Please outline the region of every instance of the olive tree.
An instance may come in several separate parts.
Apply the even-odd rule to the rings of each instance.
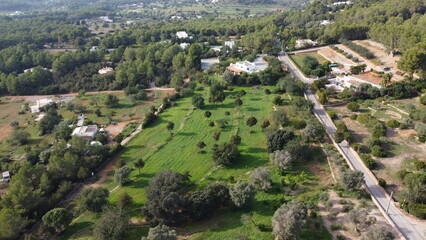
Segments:
[[[306,224],[307,214],[307,208],[303,204],[296,201],[293,201],[282,205],[274,214],[272,221],[273,233],[276,237],[276,239],[296,239],[294,240],[300,239],[300,235],[303,229]]]
[[[259,189],[262,190],[266,190],[270,189],[272,185],[271,183],[270,174],[270,170],[266,168],[257,168],[253,171],[250,181],[251,179],[251,184],[255,186]]]
[[[142,240],[176,240],[177,238],[177,236],[176,231],[165,225],[157,225],[156,227],[152,228],[149,229],[148,236],[146,237],[142,237]]]
[[[361,187],[364,182],[364,173],[358,170],[347,170],[342,174],[341,181],[344,188],[350,191],[352,191],[357,188]]]
[[[278,150],[271,153],[270,154],[270,160],[275,167],[279,170],[282,171],[286,170],[290,168],[294,160],[290,154],[290,153],[284,150]]]
[[[254,197],[255,193],[255,191],[254,187],[250,184],[246,182],[242,181],[238,181],[238,182],[229,188],[229,193],[232,201],[237,208],[243,208],[249,206]]]
[[[122,167],[116,170],[115,171],[114,177],[116,182],[118,182],[121,186],[129,181],[129,177],[131,172],[131,169],[129,167],[125,166]]]
[[[379,240],[391,240],[395,239],[395,237],[393,233],[387,227],[380,225],[375,225],[375,226],[365,233],[362,239],[365,240],[372,240],[370,239]]]

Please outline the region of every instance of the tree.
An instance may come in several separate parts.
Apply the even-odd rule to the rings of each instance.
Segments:
[[[89,169],[85,167],[81,166],[78,171],[77,174],[77,178],[81,180],[83,180],[87,178],[88,176],[89,178],[90,173]]]
[[[240,154],[238,150],[237,145],[230,143],[225,142],[219,145],[214,144],[213,149],[213,159],[216,164],[219,165],[229,166],[233,164],[239,158]]]
[[[95,224],[93,230],[93,234],[95,239],[100,240],[118,240],[122,239],[128,232],[130,228],[129,217],[125,211],[121,209],[110,208],[106,210],[99,220]]]
[[[370,239],[379,240],[391,240],[395,239],[395,237],[393,233],[387,227],[380,225],[374,225],[370,230],[365,233],[362,239],[365,240],[372,240]]]
[[[146,190],[147,199],[145,211],[148,221],[152,224],[166,224],[172,226],[186,221],[185,209],[187,205],[187,200],[186,196],[188,189],[187,185],[189,181],[189,174],[182,174],[170,170],[166,170],[157,173],[149,182],[149,184]]]
[[[69,126],[69,122],[67,121],[61,121],[63,122],[59,123],[55,129],[54,134],[55,139],[59,140],[62,139],[66,141],[67,141],[71,138],[72,130]]]
[[[130,167],[124,166],[120,168],[116,170],[115,169],[114,177],[115,181],[119,183],[121,185],[123,185],[129,181],[129,178],[131,171]]]
[[[320,125],[316,124],[308,124],[305,129],[302,130],[302,135],[305,141],[310,142],[320,141],[324,138],[325,134],[324,130],[323,129]]]
[[[126,192],[125,192],[121,194],[117,202],[117,207],[122,209],[130,207],[132,205],[133,201],[132,197]]]
[[[278,110],[273,112],[273,121],[279,126],[284,127],[288,122],[289,121],[286,113],[283,109],[278,109]]]
[[[354,102],[351,102],[347,104],[347,107],[350,111],[355,112],[359,110],[360,106],[358,103]]]
[[[270,126],[270,124],[269,120],[264,120],[261,125],[261,128],[264,129]]]
[[[250,184],[246,182],[242,181],[238,181],[237,183],[230,187],[229,191],[231,199],[234,204],[237,208],[241,208],[248,207],[253,199],[255,194],[255,192],[254,187]]]
[[[12,128],[16,128],[19,127],[19,121],[15,120],[11,121],[13,122],[9,122],[11,123],[9,124]]]
[[[78,198],[78,203],[79,207],[83,210],[87,210],[93,212],[101,212],[103,208],[107,203],[107,197],[109,196],[109,192],[107,189],[100,187],[102,188],[95,188],[89,187],[91,188],[85,188],[82,193],[79,199]]]
[[[278,130],[272,134],[268,136],[267,135],[267,140],[268,152],[271,153],[277,150],[283,150],[286,144],[295,137],[294,132],[287,130]]]
[[[352,191],[356,188],[357,188],[361,187],[364,182],[364,175],[361,171],[355,170],[347,170],[342,174],[342,178],[341,181],[344,188],[350,191]]]
[[[61,118],[58,114],[55,105],[51,104],[52,105],[47,105],[47,112],[43,118],[41,119],[39,123],[40,135],[44,135],[44,134],[52,132],[55,126],[59,123]]]
[[[210,111],[206,111],[204,114],[204,115],[206,118],[210,118],[212,114]]]
[[[222,132],[218,131],[214,133],[213,137],[215,141],[218,141],[220,139],[221,133]]]
[[[110,108],[114,108],[118,106],[119,102],[119,100],[117,96],[112,94],[108,94],[107,97],[107,99],[105,101],[105,105]]]
[[[142,240],[177,240],[177,236],[176,231],[172,229],[165,225],[161,225],[161,224],[153,228],[150,228],[147,237],[142,237]]]
[[[392,73],[387,73],[383,75],[382,78],[381,82],[380,83],[381,86],[386,87],[390,84],[392,79],[393,75]]]
[[[282,171],[286,170],[290,168],[292,163],[294,159],[291,156],[289,152],[282,150],[277,150],[271,153],[270,154],[270,159],[273,164],[278,170]]]
[[[235,103],[236,108],[237,107],[240,107],[243,103],[243,101],[239,98],[237,98],[234,103]]]
[[[57,233],[61,232],[71,223],[72,219],[73,218],[71,213],[66,209],[62,208],[55,208],[46,213],[42,218],[43,223],[48,227],[53,228],[54,228]]]
[[[251,127],[257,124],[257,119],[254,117],[249,117],[246,122],[246,124],[250,127]]]
[[[16,129],[12,131],[11,137],[10,139],[12,143],[18,145],[18,146],[27,144],[29,141],[29,137],[30,139],[31,134],[22,130],[18,130]]]
[[[201,141],[197,143],[197,147],[201,149],[202,149],[207,146],[206,145],[203,141],[202,141]]]
[[[192,105],[195,107],[200,109],[204,107],[205,104],[204,99],[202,96],[198,95],[197,95],[193,97],[192,100]]]
[[[172,131],[173,131],[175,124],[172,122],[168,122],[167,127],[166,125],[166,129],[171,133],[169,134],[173,135]]]
[[[273,104],[279,106],[283,105],[284,101],[281,96],[276,96],[273,100]]]
[[[306,224],[307,215],[307,211],[306,207],[302,204],[294,200],[294,201],[284,204],[275,212],[272,221],[273,233],[276,237],[276,239],[296,239],[294,240],[300,239],[300,235],[303,229]]]
[[[253,170],[251,178],[251,184],[261,190],[266,190],[270,189],[272,185],[271,183],[270,174],[270,170],[266,168],[255,168],[257,169]]]
[[[241,143],[241,137],[237,135],[233,135],[231,138],[230,142],[233,144],[238,145]]]
[[[138,169],[139,173],[139,175],[141,174],[140,170],[145,166],[145,161],[141,158],[137,160],[134,164],[134,166]]]
[[[28,219],[23,217],[15,210],[7,208],[2,208],[0,212],[0,239],[16,239],[20,236],[22,232],[29,223]]]
[[[426,71],[426,63],[425,65],[426,59],[426,52],[422,51],[419,48],[415,47],[406,51],[398,62],[398,68],[404,71],[405,71],[409,72],[412,76],[416,71],[423,70],[421,71]]]

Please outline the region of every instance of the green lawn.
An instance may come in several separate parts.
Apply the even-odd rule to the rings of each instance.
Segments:
[[[123,187],[116,188],[118,184],[113,181],[111,171],[105,186],[110,190],[114,189],[110,196],[110,203],[115,204],[121,193],[126,192],[132,196],[134,201],[132,217],[139,219],[143,218],[139,209],[143,207],[146,200],[145,188],[152,177],[160,171],[169,169],[181,172],[190,171],[192,181],[200,188],[213,181],[224,181],[230,183],[231,176],[236,180],[248,180],[253,169],[261,166],[271,168],[271,177],[273,181],[273,188],[267,192],[258,191],[256,199],[250,210],[253,214],[253,220],[258,224],[262,223],[271,228],[271,218],[276,209],[284,202],[296,198],[304,200],[314,198],[321,190],[320,180],[318,176],[312,174],[306,164],[295,167],[289,174],[296,174],[302,171],[308,172],[308,182],[294,194],[289,190],[284,191],[281,184],[282,176],[270,166],[268,154],[266,150],[266,138],[260,127],[260,123],[265,119],[271,119],[273,108],[272,100],[276,95],[265,95],[263,90],[254,90],[250,88],[235,88],[232,92],[227,92],[227,98],[224,103],[212,104],[207,104],[203,110],[193,109],[190,98],[179,99],[176,106],[163,112],[154,125],[142,131],[128,144],[120,157],[128,162],[129,166],[134,167],[133,162],[141,157],[147,162],[141,174],[136,170],[132,172],[131,182]],[[203,221],[189,224],[178,229],[179,234],[195,233],[191,239],[234,239],[239,236],[244,235],[260,239],[273,239],[271,231],[261,232],[252,225],[245,225],[240,222],[241,214],[248,211],[238,210],[228,210],[221,212],[217,212],[213,218]],[[229,141],[231,136],[237,134],[241,136],[243,142],[238,146],[242,156],[237,164],[229,168],[217,168],[212,161],[211,146],[216,143],[213,138],[213,133],[220,130],[221,132],[219,143]],[[61,239],[90,239],[90,232],[87,227],[95,221],[92,215],[86,213],[75,221],[67,230]],[[304,234],[304,239],[331,239],[331,235],[325,230],[315,228],[312,219]],[[248,93],[242,97],[243,104],[240,109],[234,107],[234,100],[230,96],[235,95],[243,89]],[[147,228],[133,228],[127,239],[138,239],[147,233]],[[223,130],[219,126],[209,127],[208,122],[218,120],[225,120],[229,123]],[[256,117],[258,121],[257,125],[249,129],[245,122],[250,115]],[[196,143],[203,140],[207,145],[205,154],[199,154]],[[318,154],[316,167],[327,169],[326,161],[322,161],[322,154]],[[166,126],[169,121],[174,122],[173,138],[170,138],[170,132],[166,130]],[[206,110],[212,111],[212,116],[209,120],[203,116]],[[303,116],[306,121],[313,116]],[[206,98],[207,91],[201,93]],[[290,101],[283,95],[287,103]],[[229,110],[230,116],[225,115]],[[316,232],[313,238],[312,231]],[[288,109],[289,105],[282,108]]]

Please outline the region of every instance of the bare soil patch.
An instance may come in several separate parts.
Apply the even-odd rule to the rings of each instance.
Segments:
[[[357,64],[351,60],[347,58],[343,55],[335,51],[329,47],[327,47],[319,50],[318,53],[328,60],[334,63],[336,63],[344,65],[346,69],[349,69],[350,66],[355,65]]]

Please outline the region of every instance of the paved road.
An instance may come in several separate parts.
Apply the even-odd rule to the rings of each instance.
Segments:
[[[373,174],[366,168],[359,156],[346,142],[338,144],[338,146],[345,155],[352,168],[363,172],[365,179],[365,186],[375,201],[376,205],[382,212],[385,215],[386,210],[389,200],[388,195],[382,190]],[[403,214],[398,208],[392,200],[387,215],[385,216],[392,225],[396,226],[401,233],[406,239],[413,240],[421,240],[426,239],[425,232],[426,230],[423,223],[415,220]],[[329,135],[333,137],[336,130],[336,128],[334,124],[327,114],[323,106],[318,101],[313,91],[307,90],[306,93],[307,98],[314,103],[314,112],[320,119]],[[280,55],[280,60],[287,65],[290,72],[297,77],[306,83],[311,83],[312,79],[307,78],[303,76],[293,63],[289,61],[288,56]]]

